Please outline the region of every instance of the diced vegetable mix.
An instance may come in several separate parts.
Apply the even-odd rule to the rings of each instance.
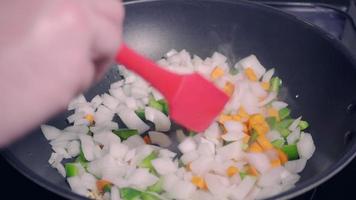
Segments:
[[[178,146],[181,156],[165,148],[173,143],[164,133],[170,131],[169,108],[166,100],[146,82],[119,65],[120,73],[125,78],[110,85],[109,94],[98,95],[88,102],[82,94],[72,101],[67,108],[75,113],[67,118],[71,125],[63,131],[45,124],[41,127],[44,134],[52,146],[54,151],[48,162],[65,177],[74,192],[95,199],[151,200],[168,199],[258,199],[270,196],[269,189],[273,187],[283,191],[289,189],[299,178],[298,174],[305,166],[306,160],[310,158],[315,150],[311,135],[304,132],[309,126],[308,122],[300,118],[293,118],[293,114],[287,103],[280,100],[277,95],[282,88],[282,79],[274,75],[274,69],[266,70],[253,54],[241,60],[233,67],[229,68],[224,55],[215,52],[212,57],[203,60],[196,56],[192,57],[184,50],[180,52],[172,50],[158,63],[168,69],[180,73],[190,73],[196,71],[214,83],[231,97],[223,112],[209,128],[200,134],[190,130],[177,132],[177,137],[180,142]],[[120,127],[113,119],[116,114],[127,127]],[[155,124],[153,130],[146,124],[147,120]],[[280,180],[277,184],[269,179]],[[63,159],[74,158],[68,161]]]

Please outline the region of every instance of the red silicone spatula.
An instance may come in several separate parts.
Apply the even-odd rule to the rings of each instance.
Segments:
[[[162,93],[168,102],[170,114],[170,117],[177,123],[184,126],[189,129],[200,132],[205,130],[222,110],[229,99],[227,95],[210,82],[198,74],[196,73],[184,75],[175,74],[160,67],[154,62],[138,54],[124,44],[123,44],[117,55],[116,60],[145,79],[154,87]]]

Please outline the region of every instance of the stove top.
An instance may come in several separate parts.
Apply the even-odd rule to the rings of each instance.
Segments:
[[[348,7],[348,0],[326,0],[312,1],[315,3],[306,3],[307,1],[286,2],[278,0],[270,1],[262,1],[262,2],[270,6],[275,7],[291,14],[309,23],[319,27],[327,32],[334,37],[338,39],[356,56],[356,29],[355,24],[352,24],[350,20],[353,16],[356,22],[356,0]],[[21,199],[21,198],[53,200],[63,200],[63,198],[44,189],[23,176],[14,169],[0,156],[0,176],[2,180],[0,182],[0,190],[6,199]],[[325,183],[318,187],[304,194],[293,199],[294,200],[313,200],[336,199],[354,199],[354,188],[356,177],[356,159],[345,168],[345,169]]]

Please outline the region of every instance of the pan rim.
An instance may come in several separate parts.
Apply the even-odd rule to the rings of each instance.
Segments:
[[[249,6],[266,12],[270,12],[273,14],[278,15],[292,21],[302,27],[307,28],[311,31],[319,35],[321,38],[326,40],[331,45],[343,54],[352,64],[355,68],[353,69],[356,70],[356,59],[346,47],[336,38],[323,30],[319,27],[310,23],[306,22],[301,19],[286,12],[259,2],[243,0],[198,0],[201,2],[213,2]],[[287,199],[295,197],[312,189],[327,181],[338,173],[356,157],[356,142],[353,143],[342,157],[321,173],[307,180],[303,183],[292,188],[286,191],[266,199]],[[14,156],[8,149],[4,149],[1,154],[9,164],[24,176],[38,185],[52,192],[65,198],[79,200],[85,200],[86,198],[75,193],[68,189],[68,190],[61,188],[38,175],[34,171],[27,167]],[[197,0],[186,0],[185,2],[178,0],[169,0],[171,1],[163,0],[130,0],[124,3],[125,6],[136,4],[155,2],[174,2],[184,3],[196,1]]]

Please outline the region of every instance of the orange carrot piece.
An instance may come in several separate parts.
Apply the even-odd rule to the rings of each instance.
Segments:
[[[98,191],[102,193],[103,191],[104,193],[104,187],[107,185],[112,185],[112,183],[106,180],[102,179],[101,180],[97,180],[96,184]]]

